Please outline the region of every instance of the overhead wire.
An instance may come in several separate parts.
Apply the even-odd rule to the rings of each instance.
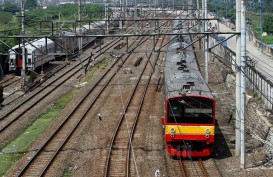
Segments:
[[[176,122],[177,124],[177,122],[176,118],[174,118]],[[246,122],[243,123],[248,124]],[[245,73],[244,72],[244,74],[245,74]],[[178,130],[179,130],[179,129],[178,128]],[[240,130],[241,132],[241,129]]]
[[[252,134],[247,131],[244,132],[249,135],[250,135],[250,137],[254,138],[256,140],[258,139],[253,137],[256,136],[254,137],[259,137],[259,139],[258,140],[265,144],[265,141],[267,140],[264,140],[257,135],[258,134],[252,133]],[[252,126],[254,125],[250,125],[246,122],[244,122],[244,124],[248,127],[249,131],[251,128],[252,130],[255,129],[258,131],[259,131],[261,130],[255,127]],[[273,147],[273,144],[269,142],[266,144],[270,146]],[[260,170],[262,170],[262,171],[266,177],[267,175],[265,173],[260,167],[257,168]],[[239,127],[240,128],[235,127],[235,129],[239,130],[241,133],[241,128]],[[237,109],[234,113],[233,111],[233,114],[240,114],[237,111]],[[255,161],[254,155],[250,153],[251,157],[252,155]],[[249,79],[252,84],[254,85],[254,83]],[[236,84],[231,83],[231,84],[236,86]],[[242,123],[240,120],[239,121],[239,123]],[[236,62],[235,60],[235,64],[237,64]],[[237,121],[238,121],[238,120],[234,120]],[[238,87],[240,87],[239,85]],[[247,117],[246,118],[247,120]]]

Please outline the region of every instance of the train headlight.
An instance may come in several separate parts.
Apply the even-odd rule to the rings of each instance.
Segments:
[[[206,129],[205,131],[208,135],[210,133],[210,129]]]
[[[171,128],[171,133],[175,133],[175,129],[173,128]]]

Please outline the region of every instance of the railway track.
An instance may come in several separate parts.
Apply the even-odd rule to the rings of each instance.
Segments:
[[[19,176],[41,176],[45,175],[47,171],[50,167],[55,159],[62,148],[77,129],[80,124],[87,116],[86,116],[97,100],[113,78],[121,67],[117,67],[117,71],[113,69],[118,63],[121,59],[122,64],[119,63],[119,66],[121,66],[125,63],[126,59],[124,60],[120,58],[123,56],[120,56],[109,68],[93,86],[89,88],[89,89],[79,103],[75,105],[75,107],[46,141],[35,153],[29,160],[25,166],[14,175]],[[136,49],[134,47],[132,50]]]
[[[180,173],[182,177],[220,177],[222,176],[217,168],[214,163],[216,163],[211,159],[204,160],[200,158],[201,159],[191,160],[187,160],[179,159],[178,161],[179,165]]]
[[[179,165],[182,177],[209,177],[208,173],[205,168],[203,163],[202,159],[197,160],[199,161],[194,161],[188,160],[190,161],[181,160],[180,158],[179,163]]]
[[[3,80],[3,81],[0,82],[0,85],[4,86],[2,87],[4,88],[10,86],[12,84],[17,83],[15,82],[20,82],[20,78],[13,76],[12,77],[8,77],[8,78]]]
[[[46,83],[44,87],[37,89],[29,94],[25,99],[21,101],[6,112],[3,112],[0,118],[0,133],[1,133],[16,122],[16,121],[30,110],[37,104],[43,100],[44,98],[53,93],[55,89],[59,87],[68,80],[74,75],[79,72],[82,68],[81,64],[80,63],[75,65],[75,66],[64,72],[62,74]],[[119,43],[121,39],[119,39],[113,43],[107,43],[100,54],[98,49],[97,53],[98,53],[95,57],[94,55],[94,60],[102,55],[106,51],[113,47]],[[83,59],[84,65],[82,66],[85,66],[89,57],[87,57],[84,61]]]
[[[40,81],[37,81],[31,85],[27,92],[31,92],[32,91],[40,86],[45,82],[52,76],[63,69],[69,64],[67,63],[65,63],[61,65],[55,68],[54,68],[48,73],[41,78]],[[14,103],[20,99],[26,95],[24,94],[19,94],[21,95],[14,97],[16,98],[10,98],[9,101],[5,101],[6,100],[10,97],[12,97],[15,93],[19,91],[20,90],[17,90],[11,93],[6,97],[3,104],[1,105],[6,106],[7,106],[13,103]]]
[[[114,176],[118,177],[123,176],[138,176],[137,164],[131,164],[131,154],[134,155],[132,151],[132,143],[133,137],[136,127],[142,108],[147,90],[149,86],[150,81],[154,71],[152,66],[149,71],[147,67],[151,61],[152,53],[150,53],[143,69],[130,95],[128,102],[124,108],[123,113],[120,117],[113,134],[108,148],[108,152],[106,155],[106,160],[104,172],[104,177],[110,176]],[[148,70],[147,72],[149,76],[146,83],[144,87],[139,86],[140,83],[145,70]],[[135,109],[130,107],[134,99],[138,103],[138,108],[135,112]],[[158,60],[160,53],[157,53],[156,59],[152,65],[155,66]],[[160,47],[162,46],[164,39],[161,42]],[[129,115],[135,115],[133,116],[127,116]]]

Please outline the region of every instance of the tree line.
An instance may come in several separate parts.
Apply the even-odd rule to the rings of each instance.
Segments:
[[[69,4],[57,6],[50,6],[45,9],[39,6],[38,5],[37,0],[25,0],[25,28],[26,34],[38,35],[41,33],[37,30],[39,23],[34,21],[41,21],[74,20],[78,19],[78,4]],[[20,34],[21,30],[21,9],[20,5],[9,3],[11,2],[6,2],[0,6],[0,30],[1,36],[11,36]],[[91,20],[104,18],[104,6],[97,4],[87,4],[82,6],[82,20]],[[13,46],[19,42],[14,39],[4,39],[3,41],[7,43],[9,46]],[[0,43],[0,52],[6,51],[9,49],[5,44]]]

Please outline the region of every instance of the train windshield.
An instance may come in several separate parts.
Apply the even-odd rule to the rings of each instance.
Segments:
[[[170,99],[168,103],[168,117],[167,122],[170,123],[183,123],[204,124],[212,124],[213,122],[213,101],[205,98],[186,97],[184,98],[180,98]]]

